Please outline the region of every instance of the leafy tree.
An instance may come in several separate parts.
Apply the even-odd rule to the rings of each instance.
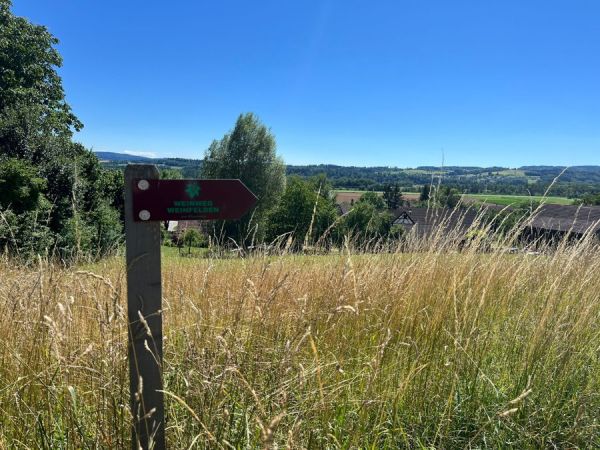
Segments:
[[[103,170],[96,156],[81,145],[71,141],[73,131],[81,130],[82,125],[72,112],[65,99],[62,82],[56,70],[63,63],[55,46],[58,41],[42,26],[33,25],[25,19],[14,16],[10,10],[10,0],[0,0],[0,180],[0,207],[5,218],[0,243],[12,253],[27,257],[37,253],[56,254],[64,259],[86,255],[100,255],[118,242],[122,228],[116,208],[122,208],[122,199],[117,194],[119,179]]]
[[[58,41],[45,27],[32,24],[24,18],[16,17],[10,10],[11,4],[10,0],[0,0],[0,72],[0,111],[13,113],[19,110],[26,113],[17,115],[24,119],[28,115],[37,122],[39,128],[48,134],[70,137],[73,130],[81,129],[82,125],[72,112],[70,106],[66,103],[61,79],[55,70],[62,65],[62,59],[55,47]]]
[[[377,211],[385,209],[386,205],[384,200],[381,196],[374,192],[370,191],[363,194],[359,199],[358,203],[364,203],[373,206]]]
[[[182,239],[182,244],[188,247],[188,254],[191,254],[191,247],[200,247],[206,244],[206,240],[202,234],[197,230],[193,228],[187,228],[184,232]]]
[[[78,144],[70,144],[62,155],[59,154],[37,167],[49,184],[44,194],[53,206],[49,224],[50,229],[58,235],[55,239],[59,255],[64,259],[75,259],[86,255],[99,256],[115,248],[119,241],[122,233],[122,223],[120,219],[123,210],[122,199],[123,186],[120,176],[102,169],[95,155]]]
[[[391,225],[389,233],[389,237],[393,239],[399,239],[403,237],[406,233],[406,232],[405,228],[401,225]]]
[[[343,234],[352,236],[358,244],[374,238],[383,238],[388,236],[392,225],[393,219],[391,215],[386,211],[379,211],[372,203],[368,202],[358,201],[355,205],[344,218],[342,224]]]
[[[164,168],[160,170],[160,178],[163,179],[182,179],[183,175],[181,171],[177,169],[171,168]]]
[[[443,186],[437,190],[438,192],[437,199],[439,204],[446,207],[453,208],[457,206],[460,200],[460,193],[456,188],[452,188],[448,186]]]
[[[332,199],[335,197],[332,191],[332,187],[331,183],[327,177],[326,173],[319,173],[315,175],[307,178],[307,179],[312,185],[314,190],[320,194],[323,198]]]
[[[103,196],[107,203],[118,211],[120,222],[124,222],[124,173],[121,169],[116,170],[112,169],[113,170],[104,170],[102,173],[101,191],[105,194]]]
[[[0,251],[5,250],[14,255],[27,259],[33,255],[48,255],[55,244],[56,234],[51,231],[48,225],[51,208],[51,204],[41,196],[37,208],[33,209],[17,214],[12,210],[8,210],[0,211]]]
[[[0,207],[4,209],[10,209],[17,213],[19,213],[37,208],[40,195],[46,186],[46,181],[38,176],[37,169],[26,161],[13,158],[9,158],[0,160]]]
[[[260,241],[265,233],[265,222],[268,215],[276,206],[283,192],[285,185],[285,167],[281,158],[277,156],[275,138],[253,113],[239,115],[233,130],[221,139],[212,143],[206,152],[202,170],[203,178],[229,178],[240,179],[258,198],[258,203],[253,213],[247,215],[239,221],[217,224],[216,229],[222,228],[225,238],[234,238],[238,244],[244,244],[251,239],[256,238]]]
[[[398,209],[402,204],[402,193],[400,187],[398,183],[391,184],[385,184],[383,192],[383,198],[386,204],[388,209],[393,210]]]
[[[75,212],[66,219],[62,225],[60,232],[56,238],[56,248],[63,260],[77,260],[92,253],[94,249],[92,244],[94,237],[94,229],[92,225],[85,220],[76,210]]]
[[[420,194],[419,200],[422,202],[428,201],[430,197],[430,185],[428,184],[424,184],[421,189]]]
[[[93,228],[90,253],[100,256],[110,253],[116,249],[118,245],[122,243],[122,228],[118,210],[113,207],[107,201],[101,201],[94,209],[90,211],[88,222]]]
[[[600,194],[588,194],[584,195],[581,201],[582,204],[587,206],[591,206],[600,205]]]
[[[304,242],[309,246],[320,239],[337,218],[337,211],[333,200],[328,197],[328,187],[322,188],[328,183],[321,178],[305,180],[297,176],[292,176],[288,180],[284,193],[277,207],[270,213],[268,221],[268,232],[267,237],[271,241],[286,233],[293,233],[295,237],[295,247],[300,248]]]

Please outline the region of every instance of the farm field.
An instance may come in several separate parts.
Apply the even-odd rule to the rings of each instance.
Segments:
[[[509,195],[500,195],[478,194],[471,194],[464,196],[468,199],[500,205],[512,205],[525,202],[539,202],[543,201],[548,204],[570,205],[573,204],[573,200],[565,197],[561,197],[549,196],[545,197],[541,196],[531,196]]]
[[[480,194],[465,194],[464,199],[468,202],[484,202],[492,204],[507,206],[527,202],[541,202],[542,200],[546,203],[551,204],[569,205],[573,204],[573,200],[565,197],[547,196],[548,197],[538,196],[510,195]],[[353,190],[340,190],[335,190],[337,203],[349,203],[351,200],[356,201],[367,191]],[[402,192],[404,199],[411,201],[418,201],[419,197],[419,193],[411,192]]]
[[[170,448],[499,448],[600,447],[600,358],[600,256],[592,244],[581,244],[547,255],[512,255],[426,250],[415,253],[355,254],[349,251],[333,256],[288,256],[222,260],[180,258],[171,250],[163,259],[164,371]],[[0,264],[0,448],[129,448],[129,426],[124,263],[120,257],[98,263],[67,269],[40,263],[32,268],[17,268],[7,260]]]

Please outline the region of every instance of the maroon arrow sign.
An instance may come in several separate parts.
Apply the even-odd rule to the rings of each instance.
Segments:
[[[182,180],[134,179],[133,184],[133,216],[135,221],[193,220],[224,220],[239,219],[255,205],[257,198],[239,179],[189,180]]]

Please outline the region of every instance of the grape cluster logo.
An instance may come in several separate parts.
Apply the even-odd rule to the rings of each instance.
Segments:
[[[189,197],[190,198],[192,199],[198,196],[199,196],[201,190],[199,185],[197,184],[188,184],[186,187],[185,191]]]

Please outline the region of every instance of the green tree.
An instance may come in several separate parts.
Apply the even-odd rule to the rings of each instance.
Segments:
[[[328,236],[323,236],[337,218],[337,210],[333,200],[328,197],[328,189],[326,180],[320,177],[315,179],[307,180],[292,175],[288,180],[284,193],[278,205],[269,216],[267,231],[267,237],[271,242],[278,237],[287,233],[293,233],[295,240],[294,248],[299,248],[304,244],[311,245],[323,237],[321,241],[325,243],[329,242]]]
[[[8,250],[11,254],[21,257],[26,260],[35,255],[41,255],[46,256],[50,254],[55,244],[56,234],[52,232],[48,226],[52,205],[41,196],[37,208],[33,209],[17,214],[12,210],[8,210],[0,211],[0,251]]]
[[[109,169],[102,172],[102,183],[101,191],[107,203],[117,210],[119,214],[119,218],[120,222],[124,222],[124,172],[119,169]]]
[[[424,184],[421,189],[420,194],[419,200],[422,202],[428,201],[430,197],[430,185],[428,184]]]
[[[182,239],[182,244],[188,247],[188,254],[191,254],[192,247],[198,247],[202,246],[206,244],[206,240],[202,234],[197,230],[193,228],[187,228],[184,232]]]
[[[112,253],[121,244],[123,239],[121,221],[120,223],[119,211],[113,207],[107,201],[102,201],[92,210],[88,213],[89,215],[87,222],[93,227],[93,231],[91,243],[91,254],[95,253],[97,256],[101,256]]]
[[[363,203],[368,204],[374,207],[378,211],[382,210],[386,208],[386,204],[383,198],[378,194],[374,192],[370,191],[362,195],[357,203]]]
[[[593,206],[600,205],[600,194],[585,194],[581,200],[581,204],[588,206]]]
[[[182,179],[183,177],[182,173],[179,169],[169,168],[164,168],[160,170],[160,178],[163,179]]]
[[[249,113],[238,116],[234,129],[220,140],[215,140],[207,150],[202,168],[202,175],[206,178],[229,178],[240,179],[258,198],[257,206],[254,211],[240,220],[216,225],[216,230],[223,229],[223,238],[233,238],[238,244],[243,245],[254,239],[261,240],[265,234],[265,222],[268,215],[276,206],[284,190],[285,184],[285,167],[281,158],[277,156],[275,138],[253,113]]]
[[[440,206],[444,207],[453,208],[457,206],[460,200],[460,193],[456,188],[452,188],[448,186],[439,186],[435,191],[435,197],[436,203]]]
[[[61,80],[56,70],[63,62],[55,46],[58,41],[42,26],[38,26],[12,14],[10,1],[0,0],[0,162],[1,183],[0,206],[5,217],[13,221],[5,220],[4,239],[12,239],[4,247],[22,256],[31,252],[53,254],[66,258],[100,254],[118,242],[122,228],[116,208],[122,208],[122,200],[117,197],[115,184],[120,181],[103,170],[96,156],[81,145],[72,142],[72,133],[83,126],[66,102]],[[52,249],[40,247],[52,244]]]
[[[378,210],[372,203],[360,201],[355,203],[354,207],[344,217],[342,224],[343,234],[351,236],[357,244],[361,244],[369,240],[384,238],[389,235],[393,221],[391,214],[386,211]]]
[[[21,213],[27,211],[37,208],[40,195],[46,186],[46,181],[38,175],[37,169],[26,161],[13,158],[6,159],[0,159],[0,207],[3,209],[10,209],[17,213]]]
[[[389,237],[393,239],[399,239],[403,237],[406,233],[406,232],[405,228],[401,225],[392,225],[390,228],[389,233]]]
[[[57,154],[51,159],[40,164],[39,170],[48,183],[45,195],[53,206],[49,224],[51,230],[57,234],[56,242],[59,255],[64,259],[75,259],[86,255],[99,256],[116,247],[122,234],[122,223],[120,219],[122,212],[122,199],[123,185],[119,175],[103,170],[94,154],[79,144],[70,144],[63,154]]]
[[[38,127],[48,134],[70,137],[73,130],[80,130],[83,125],[75,116],[66,102],[61,79],[55,70],[62,65],[62,59],[55,46],[59,41],[43,26],[35,25],[23,18],[17,17],[11,13],[11,0],[0,0],[0,72],[0,110],[3,114],[15,114],[13,118],[19,117],[23,120],[35,120]]]
[[[398,209],[402,204],[402,193],[400,187],[398,183],[394,183],[392,184],[387,184],[384,186],[383,197],[388,209],[393,210]]]
[[[325,173],[320,173],[315,175],[308,178],[308,180],[312,185],[314,190],[319,193],[322,197],[329,199],[333,199],[335,196],[332,190],[332,185]]]

